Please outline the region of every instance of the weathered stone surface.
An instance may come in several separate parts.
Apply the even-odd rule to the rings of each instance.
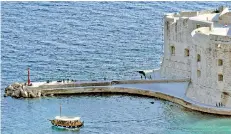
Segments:
[[[5,89],[11,91],[16,90],[10,85]]]
[[[228,12],[227,8],[221,9],[221,13],[217,19],[216,15],[212,12],[207,12],[207,13],[198,11],[192,12],[181,12],[177,15],[173,14],[169,14],[164,17],[164,56],[163,61],[161,67],[161,73],[162,77],[177,79],[186,78],[190,78],[191,80],[190,86],[187,91],[186,95],[195,101],[215,106],[223,101],[222,92],[231,92],[231,35],[230,29],[231,19],[231,12]],[[225,107],[231,107],[231,96],[227,96],[225,100]],[[228,26],[223,27],[224,23]],[[222,61],[222,64],[219,63],[219,60]],[[219,80],[221,75],[222,80]],[[217,24],[222,25],[218,26]]]
[[[7,90],[9,91],[5,90],[5,96],[11,96],[13,92],[14,91],[11,91]]]
[[[22,85],[21,84],[17,82],[12,84],[13,88],[18,88]]]
[[[41,93],[41,94],[42,97],[46,97],[46,94],[45,93]]]
[[[41,96],[41,91],[37,89],[34,90],[28,89],[29,88],[22,83],[15,82],[17,83],[14,83],[5,88],[5,92],[4,97],[9,96],[11,96],[17,98],[23,97],[24,98],[30,98],[28,97],[32,98],[39,97]]]
[[[12,94],[11,96],[14,97],[19,98],[20,96],[20,90],[15,90]]]
[[[41,95],[41,91],[38,91],[37,97],[40,97]]]
[[[28,94],[29,97],[32,98],[36,98],[36,95],[31,91],[29,91]]]
[[[53,97],[54,95],[55,94],[50,94],[50,97]]]
[[[27,91],[26,91],[22,89],[20,89],[20,91],[21,97],[28,98],[28,94]]]

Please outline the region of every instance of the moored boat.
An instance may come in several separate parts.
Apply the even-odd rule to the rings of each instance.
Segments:
[[[78,128],[83,126],[84,122],[80,120],[80,117],[76,117],[60,116],[56,116],[55,119],[51,120],[50,120],[52,124],[53,125],[57,127],[66,128]]]
[[[62,112],[61,103],[60,106],[60,116],[56,116],[55,119],[51,120],[50,120],[52,125],[60,128],[69,128],[73,129],[82,127],[84,123],[84,121],[81,121],[80,117],[75,117],[65,116],[61,116],[61,110]]]

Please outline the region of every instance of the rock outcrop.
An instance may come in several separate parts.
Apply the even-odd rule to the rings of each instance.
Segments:
[[[41,95],[41,91],[37,89],[35,90],[27,88],[29,87],[23,83],[13,83],[13,84],[8,86],[8,87],[5,88],[5,92],[4,96],[7,97],[5,96],[10,96],[16,98],[22,98],[20,97],[27,98],[33,98],[40,97]]]

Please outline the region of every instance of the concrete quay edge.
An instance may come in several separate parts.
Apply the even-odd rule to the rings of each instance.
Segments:
[[[41,93],[44,95],[65,95],[84,94],[104,93],[112,93],[110,94],[116,93],[134,95],[144,96],[148,97],[152,97],[161,99],[169,101],[180,105],[186,108],[197,111],[205,113],[221,115],[227,116],[231,116],[231,111],[230,109],[226,109],[210,107],[204,107],[195,103],[192,103],[185,100],[181,98],[175,97],[164,93],[151,91],[149,90],[136,89],[132,88],[128,88],[114,87],[106,86],[104,87],[87,87],[67,88],[63,88],[51,89],[47,89],[41,90]]]

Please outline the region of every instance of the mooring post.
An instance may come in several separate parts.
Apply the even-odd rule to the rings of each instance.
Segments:
[[[30,84],[30,69],[28,67],[28,87]]]

